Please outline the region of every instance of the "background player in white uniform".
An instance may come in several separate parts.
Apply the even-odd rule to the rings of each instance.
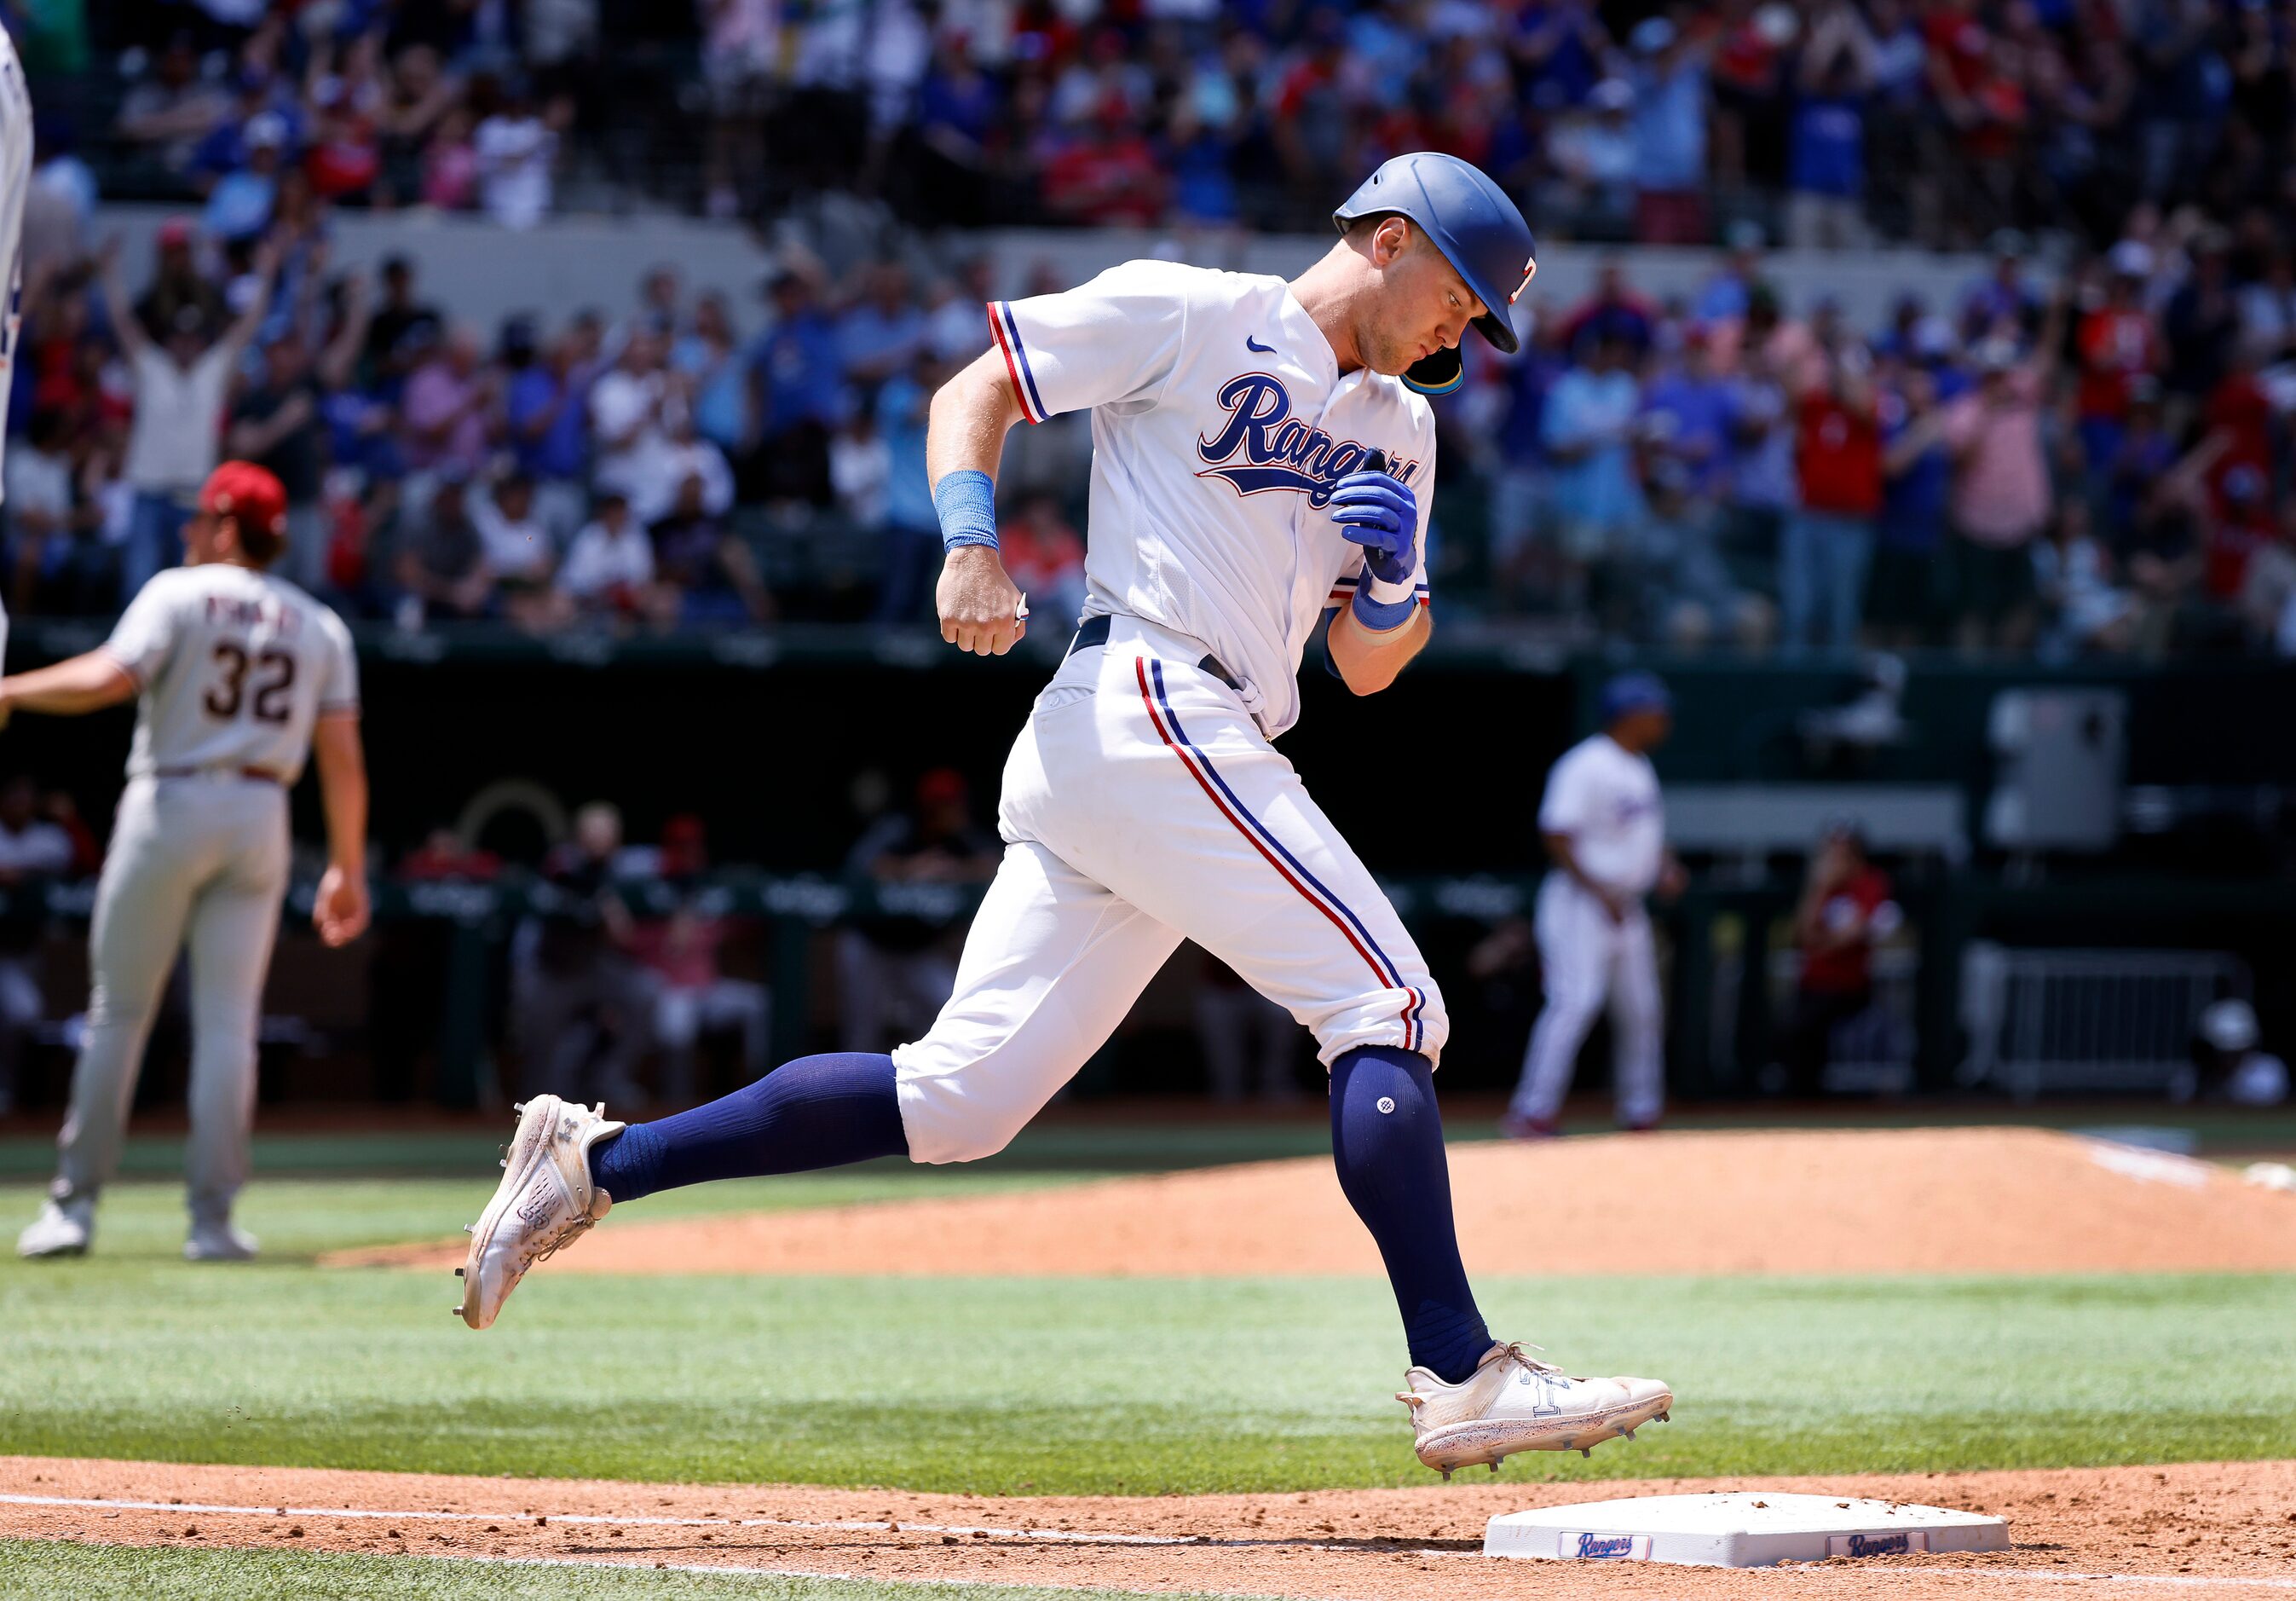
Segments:
[[[356,938],[368,921],[364,849],[367,805],[354,651],[348,630],[332,611],[265,568],[280,554],[286,535],[285,496],[276,477],[250,463],[226,462],[208,480],[186,532],[186,566],[159,572],[135,596],[105,646],[61,664],[0,680],[0,721],[19,711],[81,715],[136,696],[140,710],[122,795],[100,881],[90,937],[93,989],[50,1201],[18,1243],[25,1257],[78,1254],[88,1247],[97,1194],[117,1169],[123,1129],[155,1009],[179,951],[189,946],[192,1022],[187,1259],[244,1260],[257,1244],[229,1219],[234,1196],[248,1177],[259,1003],[290,867],[288,793],[316,749],[330,850],[312,921],[331,947]]]
[[[1644,899],[1654,890],[1677,893],[1682,871],[1665,849],[1663,811],[1657,776],[1647,755],[1670,731],[1670,702],[1663,685],[1648,675],[1633,673],[1607,685],[1601,707],[1604,728],[1564,753],[1550,772],[1537,820],[1553,866],[1539,887],[1534,919],[1546,998],[1503,1129],[1520,1138],[1554,1134],[1579,1047],[1606,998],[1611,1009],[1618,1120],[1626,1129],[1652,1128],[1663,1112],[1661,1015],[1654,945]]]
[[[1488,1335],[1458,1259],[1431,1071],[1447,1030],[1440,997],[1414,945],[1367,870],[1270,743],[1299,716],[1298,668],[1319,626],[1337,671],[1358,694],[1385,688],[1429,636],[1418,501],[1431,481],[1436,436],[1430,407],[1397,376],[1456,344],[1471,323],[1503,349],[1517,342],[1505,309],[1532,273],[1530,233],[1505,193],[1464,162],[1424,153],[1390,160],[1336,216],[1343,239],[1293,282],[1136,260],[1070,291],[988,307],[995,347],[934,396],[927,451],[948,556],[937,594],[945,638],[982,655],[1011,649],[1026,615],[996,553],[992,476],[1013,424],[1089,407],[1095,439],[1084,623],[1007,759],[999,818],[1006,854],[969,934],[952,997],[927,1036],[887,1055],[806,1057],[713,1105],[629,1129],[548,1096],[527,1104],[496,1196],[474,1228],[459,1315],[483,1328],[530,1262],[571,1240],[611,1203],[675,1185],[903,1154],[922,1162],[968,1161],[1001,1149],[1105,1039],[1182,939],[1194,940],[1311,1030],[1331,1076],[1334,1145],[1343,1190],[1380,1244],[1414,1354],[1408,1391],[1422,1460],[1444,1471],[1523,1449],[1590,1447],[1665,1412],[1672,1397],[1656,1380],[1570,1378]],[[1426,825],[1430,789],[1398,761],[1410,731],[1367,722],[1358,782],[1379,793],[1387,842]]]
[[[5,416],[17,360],[20,316],[23,218],[30,185],[34,148],[33,112],[20,62],[11,38],[0,29],[0,291],[5,294],[4,316],[0,316],[0,419]],[[0,606],[0,659],[4,661],[9,624],[4,608]],[[0,435],[0,448],[4,448],[4,435]]]

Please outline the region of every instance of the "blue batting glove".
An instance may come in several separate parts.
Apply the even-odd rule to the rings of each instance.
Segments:
[[[1375,579],[1389,584],[1408,583],[1414,576],[1419,513],[1413,489],[1383,472],[1360,471],[1340,479],[1330,504],[1331,513],[1345,538],[1365,546],[1366,569]]]

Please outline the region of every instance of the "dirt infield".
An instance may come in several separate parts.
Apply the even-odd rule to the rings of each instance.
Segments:
[[[58,1538],[104,1543],[402,1554],[472,1560],[688,1567],[917,1580],[948,1580],[1391,1601],[1412,1597],[1547,1598],[1585,1594],[1590,1575],[1581,1564],[1485,1559],[1479,1549],[1484,1521],[1494,1513],[1568,1501],[1718,1489],[1805,1490],[1913,1500],[2006,1515],[2013,1548],[1998,1555],[1844,1559],[1759,1572],[1604,1564],[1603,1593],[1636,1597],[1939,1597],[2185,1593],[2287,1597],[2296,1586],[2296,1462],[1912,1476],[1568,1484],[1488,1483],[1398,1490],[1193,1497],[997,1498],[778,1486],[701,1487],[0,1457],[0,1538]]]
[[[1455,1147],[1450,1166],[1464,1257],[1480,1273],[1681,1274],[2013,1273],[2296,1269],[2296,1198],[2259,1190],[2212,1165],[2030,1129],[1840,1132],[1689,1132]],[[616,1214],[552,1272],[1078,1276],[1378,1274],[1379,1258],[1322,1159],[1302,1159],[997,1195],[647,1224],[642,1203]],[[463,1260],[461,1243],[342,1252],[330,1263],[448,1268]]]

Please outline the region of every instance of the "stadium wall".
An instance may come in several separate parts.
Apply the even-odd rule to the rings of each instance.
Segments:
[[[657,264],[676,264],[691,287],[719,290],[738,310],[751,305],[776,244],[738,225],[676,216],[554,218],[528,231],[506,230],[484,218],[417,209],[383,214],[334,212],[329,228],[338,264],[372,267],[390,254],[405,253],[418,261],[424,297],[488,330],[515,312],[540,312],[554,319],[590,305],[611,314],[629,305],[642,274]],[[1014,294],[1039,263],[1050,263],[1062,283],[1079,283],[1111,264],[1140,257],[1174,258],[1230,269],[1292,275],[1329,245],[1329,236],[1222,234],[1182,237],[1161,230],[1001,230],[944,236],[931,249],[945,266],[980,254],[996,263],[997,294]],[[1937,304],[1987,269],[1983,257],[1895,249],[1851,253],[1777,250],[1763,256],[1763,276],[1778,288],[1789,310],[1802,310],[1830,294],[1857,325],[1882,325],[1898,297],[1917,285]],[[1548,242],[1530,299],[1565,307],[1587,295],[1603,260],[1621,261],[1639,292],[1659,297],[1694,292],[1720,259],[1716,250],[1581,245]],[[151,268],[152,235],[175,208],[123,205],[105,208],[105,225],[121,233],[128,281],[141,283]],[[840,238],[857,250],[873,231],[846,219],[791,218],[782,227],[832,252]],[[832,259],[833,271],[854,264]]]

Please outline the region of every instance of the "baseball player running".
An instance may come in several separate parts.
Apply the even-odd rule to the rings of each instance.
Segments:
[[[1670,700],[1661,682],[1648,674],[1628,674],[1606,686],[1600,708],[1603,728],[1563,754],[1551,771],[1537,819],[1553,866],[1538,888],[1534,926],[1542,965],[1546,1002],[1531,1035],[1520,1082],[1501,1129],[1514,1137],[1534,1138],[1554,1135],[1578,1051],[1606,998],[1611,1009],[1618,1121],[1630,1130],[1654,1128],[1663,1111],[1660,1002],[1652,930],[1643,899],[1655,888],[1669,894],[1678,891],[1682,870],[1665,848],[1663,812],[1656,774],[1647,756],[1670,732]]]
[[[187,1260],[236,1260],[253,1257],[258,1242],[230,1221],[234,1196],[248,1177],[259,1002],[289,870],[288,795],[308,754],[316,751],[330,848],[312,921],[330,947],[355,939],[369,919],[364,855],[367,800],[354,652],[348,630],[332,611],[266,569],[284,547],[287,507],[280,481],[262,467],[234,460],[214,470],[186,529],[186,566],[160,572],[138,593],[103,647],[48,668],[0,679],[0,724],[18,710],[79,716],[137,696],[140,709],[122,796],[100,880],[91,930],[92,992],[50,1199],[17,1244],[23,1257],[78,1255],[88,1249],[98,1192],[116,1171],[124,1126],[153,1014],[179,950],[188,945],[192,985]]]
[[[947,552],[937,596],[944,638],[974,654],[1004,653],[1024,633],[1026,611],[996,553],[992,480],[1011,425],[1088,407],[1095,439],[1084,620],[1006,763],[999,819],[1005,854],[969,935],[951,998],[925,1037],[887,1055],[823,1055],[792,1062],[726,1099],[663,1121],[627,1126],[549,1096],[525,1104],[496,1194],[473,1229],[458,1315],[484,1329],[531,1263],[572,1242],[616,1201],[716,1178],[799,1170],[899,1154],[923,1163],[969,1161],[999,1150],[1098,1048],[1182,939],[1192,939],[1312,1030],[1328,1071],[1338,1178],[1389,1269],[1413,1357],[1406,1390],[1422,1461],[1444,1472],[1535,1449],[1586,1449],[1667,1412],[1672,1396],[1652,1379],[1571,1377],[1488,1334],[1458,1256],[1432,1072],[1447,1030],[1442,1000],[1413,941],[1365,868],[1270,743],[1299,716],[1298,668],[1311,634],[1324,627],[1332,669],[1359,694],[1385,688],[1429,637],[1419,505],[1431,481],[1436,433],[1430,407],[1400,377],[1423,362],[1422,382],[1456,382],[1457,342],[1471,324],[1504,351],[1517,345],[1506,308],[1533,273],[1533,240],[1517,209],[1487,177],[1455,158],[1423,152],[1390,160],[1335,214],[1341,240],[1295,281],[1134,260],[1070,291],[988,306],[993,348],[940,390],[931,405],[928,463]],[[1374,758],[1360,779],[1385,792],[1388,835],[1422,826],[1417,794]]]

